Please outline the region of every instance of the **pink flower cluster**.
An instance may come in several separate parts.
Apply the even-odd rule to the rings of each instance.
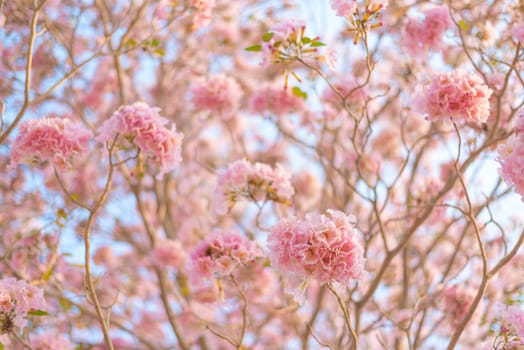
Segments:
[[[346,102],[350,105],[355,104],[360,105],[364,103],[369,97],[368,93],[363,86],[359,87],[358,88],[359,84],[350,78],[345,77],[333,83],[333,85],[338,91],[342,96],[346,97]],[[321,97],[323,102],[329,103],[338,108],[343,108],[342,100],[338,94],[331,87],[327,87],[324,91]]]
[[[249,102],[249,108],[253,113],[262,114],[269,112],[278,116],[284,114],[303,111],[306,107],[304,99],[296,96],[288,89],[284,89],[280,87],[267,86],[254,93]]]
[[[262,62],[262,64],[267,64],[284,62],[290,57],[302,56],[302,44],[301,40],[305,31],[306,26],[305,21],[298,19],[291,19],[284,22],[273,25],[270,29],[268,33],[272,33],[272,37],[269,42],[262,42],[262,51],[264,55]]]
[[[0,280],[0,330],[5,333],[14,331],[13,326],[21,330],[26,326],[28,312],[47,309],[47,305],[44,299],[44,295],[43,290],[29,284],[23,280],[18,280],[14,278],[5,278]]]
[[[524,345],[524,312],[518,305],[514,304],[509,306],[500,306],[498,311],[502,324],[501,323],[503,333],[511,333],[511,335],[518,338],[517,344]]]
[[[13,167],[23,162],[37,162],[50,161],[56,168],[63,168],[71,165],[74,156],[87,151],[92,133],[80,124],[75,123],[67,118],[48,117],[43,119],[29,120],[21,124],[19,128],[19,132],[11,148],[11,161],[10,166]]]
[[[504,181],[510,185],[515,185],[515,191],[520,194],[522,199],[524,200],[524,174],[524,112],[522,112],[517,122],[516,133],[508,142],[503,144],[498,147],[498,160],[501,165],[500,172]]]
[[[336,11],[336,15],[339,16],[343,17],[350,16],[356,11],[357,5],[357,1],[355,0],[330,0],[330,5],[333,10]]]
[[[490,105],[489,101],[492,91],[483,81],[479,76],[459,71],[443,73],[435,75],[429,85],[424,92],[415,99],[415,106],[419,111],[427,115],[427,120],[434,121],[449,118],[457,122],[464,122],[479,125],[486,122],[490,113]]]
[[[430,49],[435,50],[441,49],[443,46],[443,36],[444,32],[452,27],[453,23],[449,14],[449,10],[447,6],[443,5],[443,6],[434,7],[424,12],[425,18],[421,21],[416,19],[410,18],[404,26],[402,38],[402,44],[412,56],[419,57],[427,54]]]
[[[305,220],[301,220],[294,217],[280,222],[274,226],[268,239],[268,243],[272,262],[282,269],[296,274],[303,278],[314,277],[321,283],[326,283],[334,281],[348,284],[351,279],[359,279],[363,271],[365,259],[362,245],[357,235],[357,231],[354,225],[354,218],[336,210],[328,210],[326,215],[320,215],[312,213],[306,215]]]
[[[183,267],[186,259],[186,253],[179,241],[167,239],[168,240],[160,241],[158,244],[152,251],[152,259],[155,264],[160,267],[171,266],[179,268]]]
[[[190,0],[190,4],[194,10],[195,14],[193,18],[193,28],[198,29],[202,28],[206,26],[211,22],[212,16],[212,11],[216,5],[214,0]]]
[[[190,89],[191,93],[191,101],[196,109],[215,113],[227,120],[233,117],[238,109],[243,93],[242,89],[235,79],[222,74],[213,75],[208,78],[200,78],[195,81]]]
[[[291,174],[278,165],[274,168],[266,164],[260,163],[250,163],[244,159],[229,164],[228,167],[220,172],[216,189],[217,213],[224,214],[233,207],[240,198],[247,198],[255,201],[266,200],[271,200],[278,203],[289,204],[294,193],[294,189],[291,183]]]
[[[283,42],[290,40],[294,40],[299,34],[305,30],[306,25],[304,20],[298,19],[290,19],[286,21],[276,24],[271,27],[269,32],[273,33],[273,37],[272,39],[276,42],[280,41]]]
[[[208,279],[214,276],[226,276],[232,274],[239,266],[248,264],[252,262],[257,258],[262,256],[261,253],[254,242],[236,232],[229,232],[216,232],[202,242],[190,253],[191,265],[191,269],[195,274],[191,276],[198,279],[204,278]]]
[[[512,33],[516,40],[522,43],[524,43],[524,23],[520,23],[520,24],[514,26],[512,30]]]
[[[34,350],[74,350],[75,346],[66,338],[62,335],[54,333],[46,333],[44,334],[40,334],[32,337],[30,343],[31,348]]]
[[[454,322],[458,322],[462,321],[468,312],[473,302],[475,295],[472,289],[470,289],[460,286],[455,285],[444,290],[442,296],[443,310]]]
[[[143,153],[152,158],[159,169],[159,176],[174,169],[181,161],[181,143],[183,138],[182,134],[176,132],[176,128],[173,123],[170,128],[165,127],[169,120],[160,116],[159,112],[160,108],[153,108],[142,102],[137,102],[131,105],[121,106],[118,110],[114,112],[110,119],[106,120],[99,129],[99,135],[96,139],[102,143],[107,143],[111,144],[118,134],[120,141],[127,140],[127,143],[138,147]],[[117,143],[123,147],[128,146],[121,143]]]

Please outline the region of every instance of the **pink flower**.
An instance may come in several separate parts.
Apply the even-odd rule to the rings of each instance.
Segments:
[[[195,12],[193,19],[193,29],[197,30],[202,28],[208,25],[211,21],[212,15],[212,11],[216,5],[214,0],[190,0],[190,4],[193,8]]]
[[[93,134],[81,125],[77,124],[66,118],[42,118],[44,119],[29,120],[21,124],[19,128],[19,132],[11,148],[11,161],[10,166],[13,167],[23,162],[39,162],[50,161],[56,168],[63,168],[71,165],[74,156],[87,151],[89,142]]]
[[[502,327],[506,329],[510,329],[519,339],[521,345],[524,341],[524,311],[517,305],[512,305],[508,306],[504,305],[498,305],[498,312],[502,322]]]
[[[196,109],[212,112],[217,114],[226,120],[231,119],[238,110],[243,93],[241,88],[235,79],[220,74],[211,76],[208,78],[198,78],[193,84],[191,88],[191,100]]]
[[[311,213],[306,215],[305,220],[294,218],[284,220],[274,226],[268,239],[268,245],[272,262],[282,269],[296,274],[304,278],[313,277],[324,283],[335,281],[342,283],[347,283],[353,279],[359,279],[362,273],[365,259],[363,247],[357,236],[357,231],[353,223],[354,218],[336,210],[328,210],[327,215],[320,215]]]
[[[34,350],[58,350],[56,349],[65,350],[74,350],[75,346],[66,338],[63,335],[54,333],[47,333],[43,334],[40,334],[32,337],[30,343],[31,348]]]
[[[516,131],[519,136],[520,136],[524,135],[524,110],[523,110],[518,114],[518,118],[516,124]]]
[[[224,214],[233,207],[240,198],[247,198],[256,201],[265,200],[271,200],[278,203],[289,204],[294,193],[294,190],[291,184],[291,174],[278,165],[274,168],[266,164],[258,163],[251,164],[244,159],[229,164],[227,168],[221,171],[218,178],[218,183],[215,191],[217,203],[217,213]]]
[[[524,115],[518,119],[516,129],[517,131],[515,135],[505,143],[500,145],[497,150],[498,156],[498,160],[501,166],[500,171],[502,177],[508,185],[515,185],[515,191],[520,194],[522,199],[524,200],[524,177],[521,175],[524,174]]]
[[[280,63],[286,61],[289,57],[298,56],[303,56],[302,49],[303,45],[301,41],[306,28],[305,21],[298,19],[290,19],[284,22],[275,24],[269,29],[269,33],[272,33],[271,41],[262,43],[262,52],[264,55],[262,60],[262,64],[265,65],[273,63]]]
[[[236,232],[229,232],[216,232],[198,245],[190,254],[191,262],[191,270],[195,273],[191,277],[198,278],[211,278],[215,275],[219,276],[226,276],[231,274],[239,266],[248,264],[252,262],[258,257],[262,256],[255,243]]]
[[[272,39],[276,42],[281,41],[292,40],[297,37],[298,37],[301,32],[305,30],[306,24],[304,20],[298,19],[289,19],[287,21],[273,25],[270,29],[269,32],[273,33],[273,37]]]
[[[292,93],[290,89],[284,89],[281,87],[275,87],[267,86],[262,88],[254,93],[249,102],[249,108],[254,113],[261,114],[265,114],[265,112],[269,112],[278,116],[290,113],[303,111],[306,107],[304,99],[296,96]]]
[[[14,278],[5,278],[0,280],[0,316],[0,329],[4,330],[9,325],[5,322],[11,322],[13,326],[19,328],[20,330],[24,328],[27,323],[26,317],[29,311],[38,310],[47,310],[47,305],[44,299],[43,290],[29,284],[23,280],[18,280]]]
[[[469,311],[475,297],[475,293],[471,289],[460,286],[456,286],[449,287],[444,290],[442,296],[443,310],[452,320],[452,321],[457,323],[463,320],[466,315]]]
[[[153,249],[152,253],[152,257],[154,262],[157,266],[163,267],[165,266],[182,267],[186,259],[186,254],[182,246],[179,241],[178,241],[168,239],[163,241],[158,242],[157,246]]]
[[[415,107],[421,112],[427,115],[427,120],[433,121],[450,118],[457,122],[466,122],[479,125],[486,122],[490,113],[490,106],[489,101],[492,91],[488,86],[484,84],[481,78],[473,74],[469,74],[459,71],[455,71],[448,73],[442,73],[435,75],[429,85],[424,92],[415,99]]]
[[[512,33],[516,40],[522,43],[524,43],[524,23],[520,23],[512,28]]]
[[[520,339],[524,341],[524,312],[517,306],[519,305],[513,305],[509,307],[508,308],[506,316],[506,320],[512,327],[515,331],[517,335]]]
[[[119,146],[124,147],[127,143],[138,147],[140,151],[152,159],[159,169],[159,176],[174,169],[181,161],[181,144],[183,137],[182,133],[176,133],[176,128],[173,123],[170,128],[165,127],[169,121],[159,115],[160,108],[153,108],[142,102],[137,102],[131,105],[121,106],[118,110],[114,112],[110,119],[106,120],[99,129],[99,135],[96,139],[102,143],[107,143],[111,144],[117,135],[119,135]]]
[[[328,48],[326,51],[325,55],[322,56],[323,60],[325,60],[326,63],[331,71],[336,71],[337,64],[338,60],[337,53],[333,48]]]
[[[355,0],[330,0],[330,5],[333,10],[336,11],[336,15],[341,17],[350,16],[356,11],[357,5],[357,1]]]
[[[346,103],[349,105],[361,105],[365,103],[369,96],[367,92],[363,86],[359,86],[359,84],[350,78],[344,77],[333,83],[333,85],[338,91],[342,96],[346,97]],[[341,97],[330,87],[328,86],[324,91],[321,97],[323,102],[327,102],[340,109],[344,108]]]
[[[444,32],[452,27],[453,23],[450,17],[448,7],[444,5],[442,6],[434,7],[424,12],[425,18],[422,22],[412,18],[408,19],[404,27],[402,37],[402,44],[412,56],[421,56],[426,54],[430,49],[437,50],[443,48],[443,42],[442,40]]]

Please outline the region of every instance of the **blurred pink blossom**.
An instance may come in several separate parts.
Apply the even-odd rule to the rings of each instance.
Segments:
[[[336,15],[339,16],[343,17],[352,15],[355,11],[357,7],[357,1],[355,0],[330,0],[330,5],[333,10],[336,11]]]
[[[153,249],[152,253],[152,257],[153,261],[157,266],[162,267],[171,266],[179,268],[183,267],[183,265],[186,259],[186,253],[179,241],[169,240],[171,239],[166,239],[158,242],[157,246]]]
[[[214,75],[207,78],[202,77],[195,80],[191,87],[191,100],[196,109],[215,113],[226,120],[231,119],[238,110],[243,93],[242,89],[235,79],[222,74]]]
[[[515,191],[520,194],[524,200],[524,177],[521,175],[524,174],[524,113],[521,111],[521,115],[518,119],[516,129],[516,135],[515,135],[504,143],[499,146],[497,150],[498,154],[498,160],[501,166],[500,171],[502,177],[508,185],[515,185]]]
[[[31,337],[30,345],[33,350],[74,350],[75,346],[66,338],[62,335],[54,333],[45,333],[43,334],[39,334],[35,336]]]
[[[512,33],[516,40],[522,43],[524,43],[524,23],[522,23],[515,25],[512,29]]]
[[[449,10],[447,6],[443,5],[443,6],[434,7],[424,12],[425,17],[422,21],[412,18],[408,19],[404,26],[401,40],[402,44],[412,56],[421,56],[426,54],[430,49],[434,50],[438,50],[442,48],[444,44],[442,39],[444,32],[452,27],[453,23],[449,14]]]

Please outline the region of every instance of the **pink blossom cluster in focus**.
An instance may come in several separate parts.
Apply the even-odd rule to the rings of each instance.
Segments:
[[[524,311],[520,308],[518,304],[508,305],[510,306],[502,305],[498,305],[498,316],[501,321],[501,332],[510,340],[512,345],[524,345]]]
[[[229,164],[227,168],[222,170],[219,174],[216,192],[217,207],[216,210],[218,214],[224,214],[234,206],[236,202],[242,198],[246,198],[256,201],[265,200],[269,200],[280,203],[289,204],[294,193],[294,189],[291,183],[291,174],[279,165],[274,168],[266,164],[260,163],[251,163],[243,159]]]
[[[152,158],[159,168],[159,176],[174,169],[181,161],[181,144],[183,137],[182,133],[177,133],[174,123],[170,128],[165,127],[169,120],[160,116],[159,112],[160,108],[153,108],[142,102],[137,102],[131,105],[121,106],[118,110],[114,112],[110,119],[106,120],[99,129],[98,141],[104,143],[111,145],[117,134],[120,135],[119,140],[123,138],[133,145],[137,146],[141,152]]]
[[[449,8],[444,5],[442,6],[434,7],[424,12],[425,17],[424,20],[418,20],[413,18],[409,18],[406,23],[403,30],[402,45],[408,50],[409,54],[416,57],[420,57],[426,55],[430,49],[435,50],[440,50],[443,46],[443,36],[444,32],[452,27],[453,23],[449,14]]]
[[[231,119],[239,107],[243,92],[240,86],[235,79],[222,74],[218,74],[205,78],[201,77],[194,82],[191,87],[191,100],[196,109],[215,113],[226,120]]]
[[[191,270],[195,273],[192,277],[199,279],[204,278],[209,279],[215,276],[226,276],[232,274],[236,268],[254,261],[258,257],[263,256],[254,242],[236,232],[226,232],[216,232],[202,242],[190,253],[191,265]]]
[[[492,91],[478,75],[470,74],[458,70],[451,72],[441,73],[434,76],[424,92],[415,99],[415,108],[426,115],[427,120],[434,121],[443,120],[449,118],[456,122],[473,123],[471,124],[479,125],[486,122],[490,114],[490,105],[489,101]]]
[[[21,124],[19,128],[19,132],[11,148],[11,161],[10,166],[14,167],[19,164],[25,162],[37,162],[50,161],[55,167],[60,168],[72,166],[73,157],[88,150],[89,142],[93,134],[82,125],[73,122],[67,118],[48,117],[48,118],[29,120]]]
[[[15,278],[5,278],[0,280],[0,328],[3,333],[0,337],[0,342],[4,342],[7,332],[15,331],[14,327],[21,330],[27,325],[27,320],[28,312],[39,310],[47,310],[47,305],[44,296],[43,290],[29,284],[23,280],[19,280]]]
[[[498,152],[498,160],[501,164],[500,173],[505,182],[509,185],[515,185],[515,191],[522,196],[521,197],[524,201],[524,119],[524,112],[521,112],[517,121],[516,134],[505,143],[500,145],[497,150]]]
[[[275,24],[270,28],[268,33],[272,33],[272,38],[267,42],[262,42],[262,51],[264,54],[262,64],[280,63],[291,57],[302,57],[302,44],[301,40],[305,31],[306,26],[305,21],[298,19],[290,19],[284,22]]]
[[[354,225],[354,218],[342,212],[335,210],[327,210],[327,215],[321,215],[314,213],[307,214],[304,221],[294,217],[283,220],[274,226],[268,239],[268,245],[272,262],[284,271],[292,272],[306,279],[310,277],[316,278],[320,283],[326,283],[334,281],[342,283],[348,283],[353,279],[359,279],[362,273],[365,261],[363,248]]]

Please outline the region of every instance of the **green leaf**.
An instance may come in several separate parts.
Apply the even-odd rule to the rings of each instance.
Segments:
[[[292,88],[292,93],[296,96],[305,100],[306,100],[308,96],[307,93],[302,90],[297,86],[296,86]]]
[[[154,50],[154,53],[162,57],[165,56],[165,52],[164,49],[159,48],[159,49]]]
[[[315,41],[317,42],[312,42],[310,46],[313,47],[317,47],[326,46],[326,44],[321,42]]]
[[[3,343],[0,343],[0,350],[4,350],[4,346]]]
[[[159,41],[156,39],[152,39],[150,45],[153,47],[157,47],[159,45]]]
[[[307,44],[311,42],[311,39],[308,37],[303,37],[301,40],[301,41],[303,44]]]
[[[190,295],[190,290],[189,286],[188,279],[184,274],[180,274],[177,276],[177,280],[178,282],[180,287],[180,291],[182,295],[182,296],[187,297]]]
[[[267,32],[269,33],[265,33],[262,37],[263,41],[267,43],[268,42],[273,38],[274,34],[273,32]]]
[[[41,310],[32,310],[27,312],[28,315],[37,316],[47,316],[50,314],[45,311]]]
[[[255,45],[245,48],[246,51],[251,51],[256,52],[261,51],[262,48],[261,45]]]
[[[63,297],[59,299],[59,302],[63,310],[66,311],[70,310],[72,306],[71,302],[66,298]]]
[[[128,47],[132,48],[136,46],[137,44],[136,40],[135,40],[131,38],[126,41],[125,46]]]
[[[54,271],[54,269],[52,268],[50,269],[46,272],[42,278],[42,280],[46,281],[50,280],[49,279],[52,275]]]
[[[469,31],[470,27],[465,20],[462,19],[458,21],[458,24],[460,28],[464,31]]]

